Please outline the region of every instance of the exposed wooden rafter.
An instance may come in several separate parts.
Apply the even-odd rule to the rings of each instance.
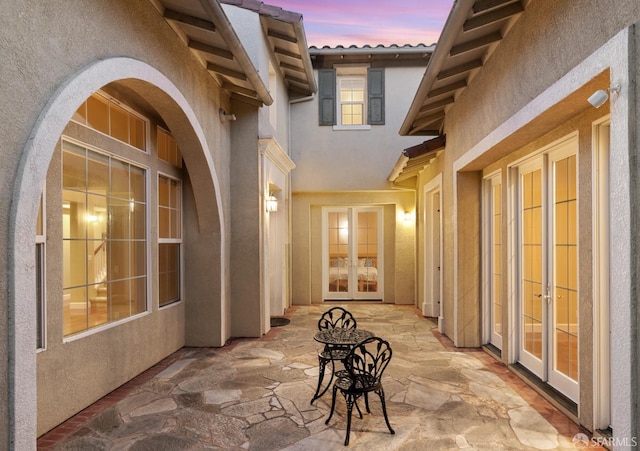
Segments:
[[[164,11],[163,15],[165,19],[177,22],[206,30],[213,32],[216,32],[216,28],[215,24],[207,20],[196,17],[167,8]]]
[[[193,40],[189,40],[188,45],[189,48],[203,52],[208,54],[222,57],[229,60],[233,60],[233,55],[230,51],[223,49],[207,44],[197,41]]]
[[[505,6],[471,18],[464,23],[463,28],[464,31],[470,31],[496,22],[510,17],[523,12],[524,8],[519,0],[518,2],[512,3]]]

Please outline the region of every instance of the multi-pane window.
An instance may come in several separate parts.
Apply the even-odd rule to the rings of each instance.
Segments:
[[[159,288],[159,305],[164,306],[180,300],[180,270],[182,233],[181,228],[181,181],[163,175],[158,175],[158,230],[159,242],[158,246]]]
[[[128,144],[138,149],[146,151],[146,121],[135,114],[127,108],[121,105],[115,100],[104,96],[98,93],[94,93],[80,106],[74,115],[73,120]]]
[[[46,240],[45,235],[44,210],[44,194],[40,199],[36,228],[36,303],[37,349],[44,349],[46,341],[45,316],[45,244]]]
[[[343,77],[339,79],[339,114],[342,125],[364,125],[365,113],[365,77]]]
[[[182,158],[181,153],[173,136],[161,128],[157,128],[157,155],[159,159],[168,163],[178,168],[182,168]]]
[[[318,92],[319,126],[335,126],[339,130],[367,130],[372,125],[385,125],[385,68],[372,68],[367,65],[346,65],[337,65],[332,68],[319,68],[318,73]]]
[[[120,320],[146,311],[147,260],[146,195],[146,170],[108,154],[64,140],[62,144],[62,173],[63,269],[64,335],[79,333],[100,325]]]

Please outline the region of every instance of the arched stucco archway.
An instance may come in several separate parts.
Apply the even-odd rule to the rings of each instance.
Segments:
[[[52,96],[40,115],[24,148],[11,196],[12,203],[10,216],[8,294],[9,311],[8,400],[10,445],[15,449],[35,449],[37,400],[36,393],[36,313],[34,233],[39,202],[50,161],[57,143],[65,127],[80,104],[95,91],[108,84],[117,81],[142,93],[175,133],[187,165],[194,169],[190,174],[193,183],[211,187],[194,193],[197,208],[206,210],[206,214],[197,216],[218,219],[214,223],[198,224],[215,242],[210,254],[220,256],[210,270],[209,290],[219,290],[219,303],[208,327],[220,332],[216,343],[221,346],[228,337],[227,314],[227,252],[224,244],[225,226],[219,181],[204,131],[190,103],[175,85],[159,71],[144,62],[129,58],[113,58],[95,62],[72,75]],[[215,201],[211,201],[210,192],[215,193]]]

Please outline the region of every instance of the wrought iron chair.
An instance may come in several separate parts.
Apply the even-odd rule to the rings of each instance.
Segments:
[[[326,344],[318,354],[319,366],[319,375],[317,389],[310,403],[312,403],[326,392],[330,386],[335,374],[335,360],[341,361],[345,359],[351,348],[351,345],[334,345]],[[340,328],[345,329],[356,329],[357,324],[356,320],[350,312],[341,307],[334,307],[324,312],[318,322],[318,331]],[[331,364],[331,375],[329,381],[321,392],[322,383],[326,366],[330,362]]]
[[[352,412],[354,404],[361,419],[363,414],[357,404],[357,400],[364,395],[366,410],[370,413],[368,398],[368,393],[373,392],[379,396],[385,421],[391,434],[396,434],[391,426],[387,415],[384,391],[381,382],[382,376],[392,357],[392,350],[388,342],[378,337],[372,337],[364,340],[352,348],[344,360],[347,375],[338,377],[334,383],[331,410],[325,424],[328,424],[335,410],[336,394],[339,389],[345,399],[347,410],[347,421],[345,446],[349,444]]]

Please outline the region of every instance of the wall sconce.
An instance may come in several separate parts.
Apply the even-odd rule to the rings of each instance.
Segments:
[[[223,123],[226,122],[231,121],[235,121],[236,119],[236,115],[234,114],[228,114],[222,109],[219,110],[220,119]]]
[[[266,199],[266,211],[269,212],[277,212],[278,208],[278,202],[276,197],[272,195],[269,195]]]
[[[413,222],[414,218],[413,212],[405,211],[404,216],[404,222],[407,224]]]
[[[605,90],[598,90],[591,95],[588,99],[588,101],[593,107],[598,108],[602,106],[606,102],[609,97],[609,93],[611,92],[619,94],[622,86],[618,85],[612,86]]]

